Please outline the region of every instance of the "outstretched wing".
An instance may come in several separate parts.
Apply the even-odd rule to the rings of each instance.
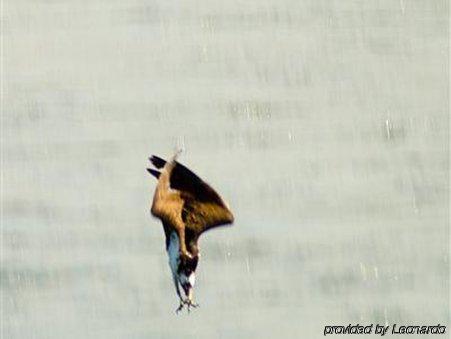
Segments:
[[[171,188],[184,192],[190,193],[192,195],[199,201],[213,201],[219,204],[223,203],[221,198],[211,187],[185,166],[177,162],[176,165],[172,171],[170,181]],[[160,169],[164,167],[167,162],[163,159],[154,155],[149,159],[156,168]],[[149,172],[155,176],[159,176],[159,172],[152,169],[148,169]]]
[[[184,201],[182,212],[182,219],[188,229],[199,235],[209,229],[215,227],[232,223],[234,219],[230,210],[216,191],[185,166],[177,162],[173,169],[170,178],[170,186],[174,189],[179,190]],[[167,164],[165,160],[156,156],[152,156],[150,160],[155,167],[159,169],[163,168]],[[147,169],[151,174],[158,178],[159,172],[152,169]]]

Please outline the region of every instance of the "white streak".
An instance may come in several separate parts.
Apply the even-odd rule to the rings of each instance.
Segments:
[[[188,280],[191,286],[194,287],[195,281],[195,276],[194,271],[193,274],[192,272],[188,278]]]

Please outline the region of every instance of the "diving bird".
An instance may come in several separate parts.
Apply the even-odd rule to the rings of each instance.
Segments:
[[[169,162],[153,154],[149,159],[156,169],[147,168],[148,172],[158,179],[151,207],[151,214],[162,221],[166,242],[166,249],[168,254],[170,267],[176,291],[181,303],[175,312],[179,312],[186,304],[188,312],[193,307],[197,307],[193,300],[193,290],[195,282],[195,272],[199,261],[200,253],[198,242],[200,236],[206,231],[216,227],[233,223],[234,217],[228,206],[215,190],[186,167],[176,161],[179,151]],[[185,294],[184,298],[180,291],[180,286]]]

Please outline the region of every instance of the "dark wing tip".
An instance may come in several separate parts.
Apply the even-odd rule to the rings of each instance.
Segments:
[[[149,157],[150,162],[157,168],[163,168],[166,163],[166,161],[158,156],[152,155],[153,156]]]
[[[234,216],[230,211],[229,216],[229,223],[232,224],[233,224],[235,220]]]
[[[147,171],[152,175],[158,179],[160,175],[160,172],[156,170],[149,168],[147,168]]]

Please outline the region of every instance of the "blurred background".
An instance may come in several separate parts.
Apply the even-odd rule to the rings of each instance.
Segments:
[[[3,40],[2,195],[1,338],[321,338],[325,325],[371,324],[449,324],[449,2],[413,0],[343,1],[308,0],[296,1],[201,1],[143,0],[43,1],[3,0],[2,33]],[[180,160],[213,186],[229,202],[236,218],[234,226],[209,232],[201,240],[202,253],[195,295],[201,306],[189,315],[173,313],[179,304],[171,281],[161,224],[148,213],[156,181],[145,171],[149,154],[171,157],[177,145],[185,148]]]

